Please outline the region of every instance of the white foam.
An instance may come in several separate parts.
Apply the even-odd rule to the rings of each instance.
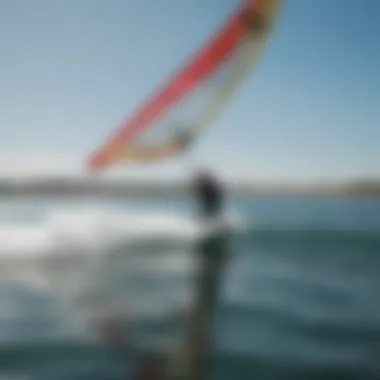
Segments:
[[[105,248],[111,244],[134,242],[158,238],[179,241],[186,243],[194,242],[208,232],[207,228],[192,218],[185,215],[164,210],[144,211],[139,210],[126,212],[103,208],[83,208],[79,209],[54,209],[47,212],[40,220],[24,224],[12,222],[8,223],[4,221],[0,222],[0,256],[17,256],[24,257],[62,252],[66,249],[90,251],[100,247]],[[238,220],[230,218],[228,224],[230,228],[236,228],[240,225]]]
[[[93,287],[94,282],[100,282],[99,277],[107,274],[107,266],[119,267],[123,266],[129,270],[135,265],[129,257],[134,254],[134,249],[128,249],[128,245],[153,242],[153,252],[164,266],[173,272],[177,272],[188,266],[188,261],[179,260],[180,253],[170,254],[173,249],[177,252],[188,249],[191,245],[215,227],[202,225],[193,218],[180,213],[176,213],[158,209],[154,211],[139,210],[119,211],[111,207],[97,207],[83,206],[79,207],[52,208],[46,211],[36,220],[22,224],[13,222],[7,223],[3,221],[0,225],[0,280],[16,278],[46,291],[53,291],[53,285],[70,293],[75,293],[75,288]],[[160,267],[155,259],[148,257],[141,267],[146,271],[152,262],[156,272]],[[164,251],[159,252],[155,245],[157,239],[165,241]],[[123,247],[121,256],[116,255],[119,247]],[[234,221],[230,221],[231,226],[239,227]],[[169,260],[165,258],[165,253],[169,253]]]

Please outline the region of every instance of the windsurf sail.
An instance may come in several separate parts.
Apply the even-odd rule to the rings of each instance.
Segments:
[[[122,122],[115,134],[89,158],[88,167],[90,171],[101,171],[116,165],[156,163],[182,154],[191,148],[201,134],[212,125],[249,74],[260,56],[263,48],[269,37],[280,6],[280,0],[246,0],[227,21],[221,29],[173,78],[130,118]]]

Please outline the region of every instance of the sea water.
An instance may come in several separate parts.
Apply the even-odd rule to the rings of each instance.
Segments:
[[[111,311],[123,312],[131,320],[131,333],[136,342],[169,336],[190,303],[194,278],[194,244],[204,235],[204,228],[192,217],[192,205],[183,199],[159,199],[123,200],[35,198],[15,199],[1,199],[0,211],[0,379],[118,379],[133,378],[137,358],[99,344],[94,326]],[[380,379],[380,203],[373,200],[352,200],[319,198],[262,197],[231,200],[228,206],[234,230],[229,247],[230,258],[215,316],[215,336],[211,356],[211,376],[215,379],[356,379]]]

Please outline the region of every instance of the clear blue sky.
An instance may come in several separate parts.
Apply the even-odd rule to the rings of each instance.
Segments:
[[[122,118],[130,113],[218,28],[238,4],[236,0],[0,0],[0,145],[0,175],[44,173],[79,173],[83,168],[85,158],[115,127]],[[275,33],[259,65],[220,119],[197,147],[196,161],[218,168],[224,174],[253,179],[308,179],[380,176],[380,0],[284,0],[284,8]],[[179,173],[185,166],[169,164],[159,168],[146,170],[144,174],[165,173]],[[124,169],[126,174],[136,173],[135,169]]]

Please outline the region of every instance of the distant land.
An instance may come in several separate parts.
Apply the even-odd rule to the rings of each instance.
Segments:
[[[164,181],[154,180],[150,181],[124,180],[106,180],[55,178],[40,178],[38,179],[0,179],[0,196],[6,197],[45,196],[75,196],[128,197],[174,196],[187,193],[186,183],[178,181]],[[311,184],[267,184],[239,181],[226,183],[227,188],[231,194],[243,196],[271,196],[287,195],[291,196],[298,195],[323,196],[354,197],[363,197],[380,198],[380,179],[378,180],[360,180],[337,183]]]

